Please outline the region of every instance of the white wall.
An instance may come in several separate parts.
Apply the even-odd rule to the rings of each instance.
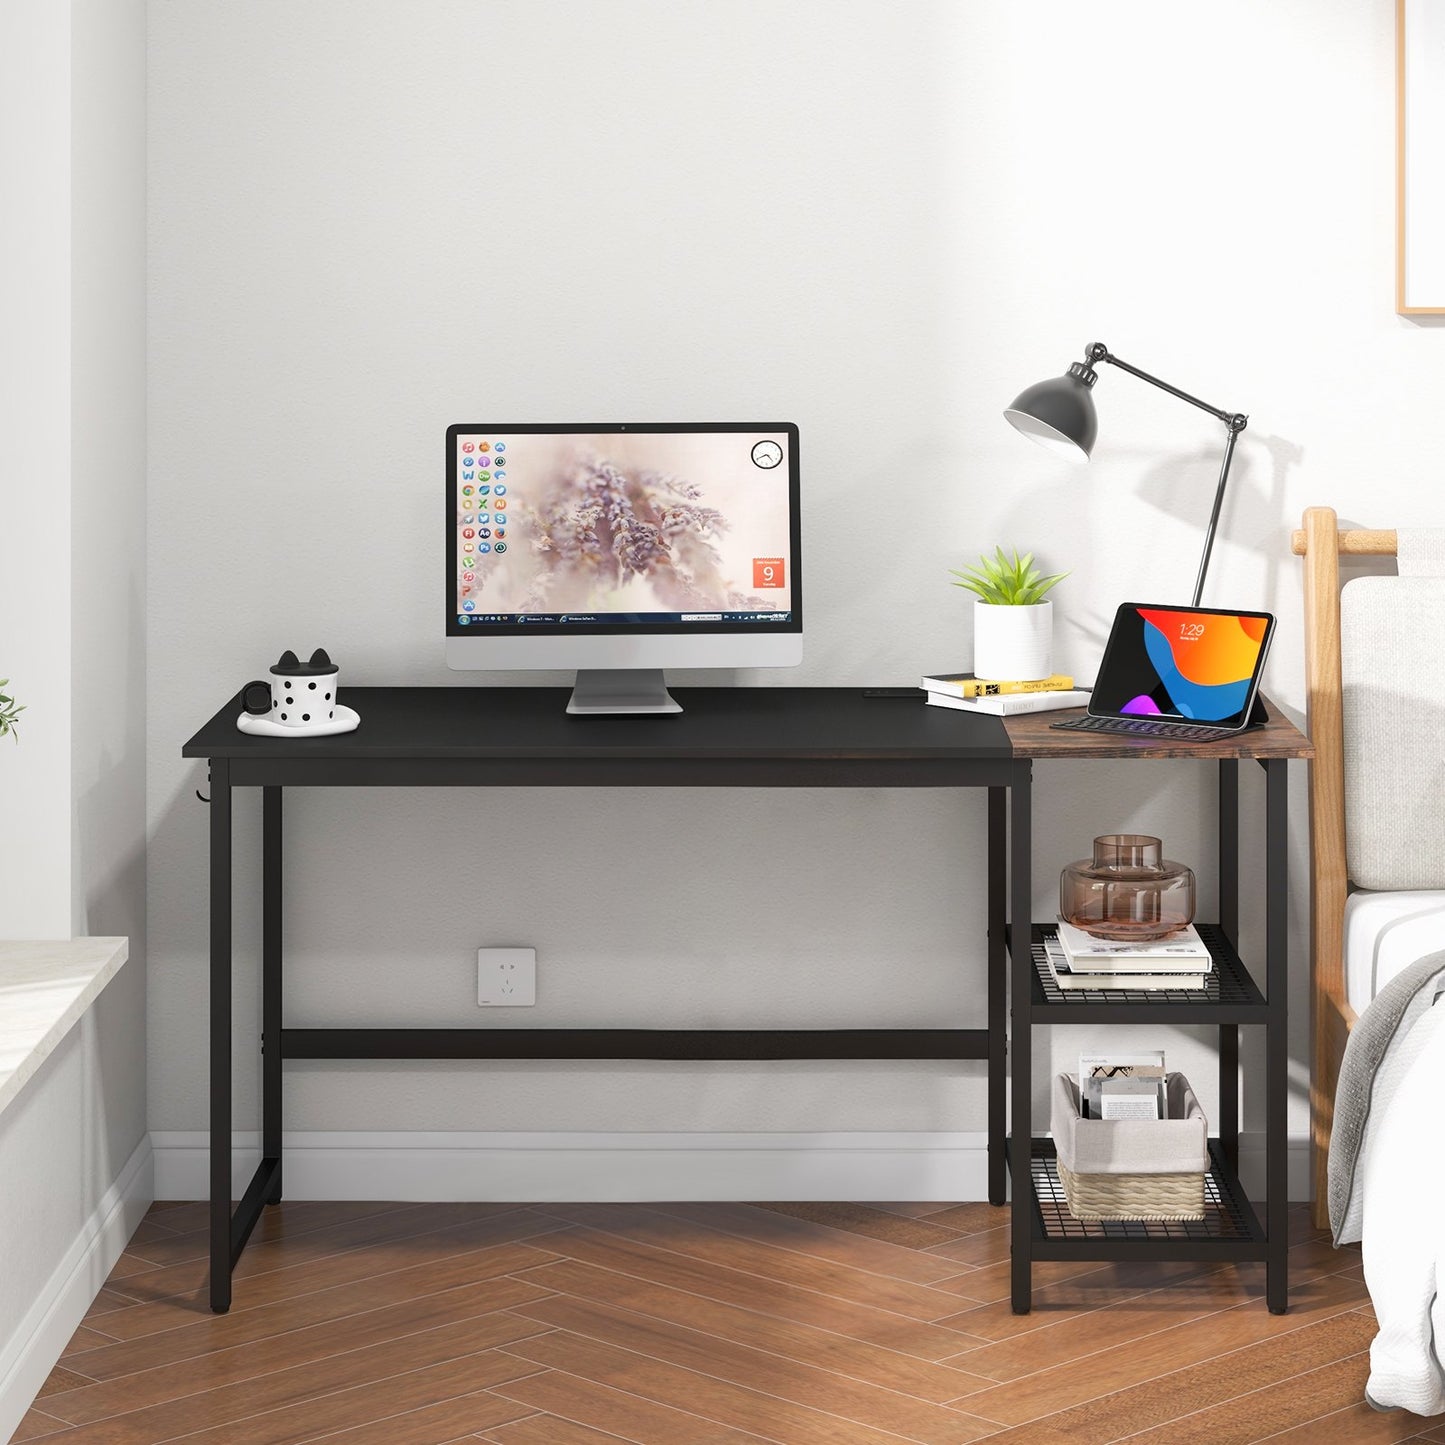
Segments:
[[[145,626],[146,542],[145,260],[146,20],[144,0],[72,0],[72,266],[70,434],[74,453],[71,471],[71,782],[73,806],[71,874],[72,933],[78,935],[125,935],[130,941],[128,964],[96,1003],[96,1068],[105,1100],[103,1154],[96,1175],[107,1184],[145,1136],[145,873]]]
[[[182,1132],[205,1126],[205,819],[180,742],[283,648],[329,647],[354,683],[515,683],[449,677],[441,661],[435,516],[444,426],[465,417],[792,417],[803,429],[808,658],[798,672],[739,677],[760,685],[901,682],[969,659],[967,599],[945,572],[1002,539],[1073,573],[1056,594],[1062,663],[1089,677],[1117,601],[1187,593],[1223,440],[1215,422],[1115,371],[1100,377],[1097,461],[1079,472],[1019,440],[998,413],[1022,386],[1064,369],[1091,339],[1221,406],[1249,411],[1207,597],[1281,614],[1270,690],[1297,719],[1303,702],[1297,573],[1286,534],[1309,502],[1384,525],[1439,519],[1430,426],[1445,372],[1435,335],[1392,314],[1392,8],[1387,0],[1195,5],[774,0],[770,3],[253,3],[153,0],[150,54],[150,509],[151,1127]],[[477,1023],[470,949],[491,940],[538,947],[540,1024],[982,1024],[982,797],[872,792],[399,792],[297,793],[288,805],[289,1021]],[[293,1067],[286,1125],[297,1130],[937,1130],[983,1128],[982,1066],[689,1066]],[[1043,917],[1060,867],[1101,831],[1144,827],[1197,866],[1212,907],[1212,774],[1205,766],[1040,766],[1035,863]],[[239,1123],[255,1119],[256,808],[238,808]],[[1294,1131],[1305,1130],[1305,811],[1296,805]],[[1213,1108],[1212,1054],[1192,1037],[1164,1039]],[[1098,1034],[1063,1029],[1035,1050],[1042,1074]]]
[[[0,7],[0,316],[0,615],[0,670],[26,705],[19,743],[0,750],[0,937],[46,937],[114,933],[130,937],[129,963],[27,1087],[0,1127],[0,1435],[7,1435],[68,1339],[149,1201],[145,1055],[144,503],[145,487],[145,0],[25,0]]]
[[[0,231],[0,399],[0,677],[12,681],[6,690],[25,706],[17,740],[5,739],[0,761],[0,933],[7,937],[61,938],[70,934],[70,799],[69,548],[70,190],[69,8],[40,0],[23,0],[0,9],[0,201],[6,217]]]

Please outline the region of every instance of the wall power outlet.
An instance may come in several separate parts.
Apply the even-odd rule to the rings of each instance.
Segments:
[[[536,1001],[536,954],[533,948],[479,948],[478,953],[478,1006],[483,1007],[512,1006],[533,1006]]]

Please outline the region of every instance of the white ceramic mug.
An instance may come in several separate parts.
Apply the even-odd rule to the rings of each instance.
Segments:
[[[245,712],[285,727],[306,730],[334,721],[339,689],[339,669],[323,649],[317,649],[307,663],[301,663],[294,652],[287,650],[270,670],[270,680],[259,679],[246,684],[240,695]]]

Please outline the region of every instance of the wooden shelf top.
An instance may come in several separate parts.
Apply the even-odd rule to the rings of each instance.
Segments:
[[[1083,709],[1017,715],[1003,718],[1015,758],[1156,758],[1189,757],[1208,759],[1237,758],[1264,759],[1313,757],[1313,744],[1266,698],[1262,698],[1271,720],[1262,728],[1251,729],[1230,738],[1212,742],[1194,742],[1176,739],[1133,737],[1117,734],[1056,730],[1050,724],[1083,714]]]

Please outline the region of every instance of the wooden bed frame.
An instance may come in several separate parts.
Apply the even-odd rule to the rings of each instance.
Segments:
[[[1304,612],[1308,730],[1315,750],[1310,769],[1310,830],[1313,879],[1311,1013],[1313,1048],[1311,1086],[1314,1192],[1312,1214],[1315,1226],[1328,1228],[1327,1164],[1335,1091],[1345,1044],[1357,1017],[1346,996],[1343,956],[1343,915],[1348,888],[1345,842],[1339,576],[1340,555],[1394,556],[1398,550],[1395,530],[1338,530],[1335,510],[1316,506],[1303,512],[1303,528],[1292,533],[1291,552],[1304,558]]]

